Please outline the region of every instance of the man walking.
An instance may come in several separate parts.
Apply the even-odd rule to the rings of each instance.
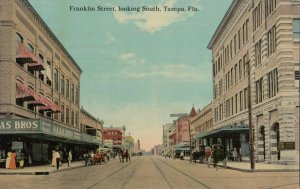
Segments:
[[[68,153],[68,167],[70,167],[72,159],[72,153],[71,148]]]

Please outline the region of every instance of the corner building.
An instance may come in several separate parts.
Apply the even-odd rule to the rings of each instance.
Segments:
[[[80,131],[79,117],[80,77],[82,71],[75,61],[67,51],[34,9],[27,0],[1,0],[0,5],[0,101],[0,150],[4,149],[6,153],[11,150],[17,151],[17,161],[21,153],[31,157],[33,162],[49,162],[51,159],[51,151],[55,149],[61,151],[64,159],[65,154],[68,149],[73,149],[74,157],[75,161],[79,155],[80,150],[88,144],[98,144],[86,137]]]
[[[299,81],[295,80],[295,71],[299,71],[300,9],[300,2],[296,0],[234,0],[222,20],[209,43],[208,47],[212,52],[212,59],[214,91],[213,107],[214,117],[214,129],[222,131],[225,128],[232,128],[233,135],[229,136],[219,135],[226,147],[227,152],[231,154],[234,147],[240,149],[239,153],[244,159],[249,157],[249,133],[244,131],[248,128],[248,109],[249,105],[248,100],[248,61],[250,61],[250,75],[252,114],[252,121],[255,143],[255,157],[256,161],[274,162],[299,162]]]

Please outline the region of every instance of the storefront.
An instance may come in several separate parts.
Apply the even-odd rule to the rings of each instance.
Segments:
[[[68,149],[72,149],[74,160],[80,159],[86,150],[94,150],[100,146],[102,141],[98,141],[95,137],[84,133],[81,133],[75,130],[61,126],[56,123],[43,120],[39,119],[0,119],[0,149],[2,153],[3,149],[6,155],[8,151],[14,150],[17,154],[17,161],[22,158],[25,158],[25,162],[30,163],[30,159],[33,164],[49,163],[51,159],[52,154],[52,150],[58,150],[62,155],[63,161],[66,161],[67,153]]]

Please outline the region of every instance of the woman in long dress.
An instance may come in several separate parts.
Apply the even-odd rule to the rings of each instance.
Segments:
[[[56,157],[55,156],[56,152],[54,149],[52,152],[52,162],[51,163],[52,167],[55,167],[56,165]]]
[[[6,165],[6,169],[9,169],[9,166],[11,158],[11,152],[8,152],[7,154]]]
[[[13,151],[12,150],[11,157],[9,165],[9,169],[16,169],[16,153]]]

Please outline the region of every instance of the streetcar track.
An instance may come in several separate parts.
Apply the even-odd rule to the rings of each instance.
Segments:
[[[170,189],[174,189],[171,184],[163,173],[162,171],[157,165],[154,161],[152,157],[151,160],[160,173],[164,179],[165,181],[168,185]]]
[[[140,163],[141,159],[140,161],[135,164],[137,165],[135,165],[133,170],[132,171],[131,175],[126,179],[128,180],[124,182],[121,188],[122,189],[124,189],[129,182],[132,178],[135,173],[136,172],[138,163]]]
[[[160,161],[164,164],[176,170],[187,177],[201,185],[208,189],[212,189],[212,188],[198,180],[199,179],[196,179],[188,174],[184,172],[169,164],[158,158],[159,162]]]
[[[138,162],[142,160],[139,159],[137,160],[133,160],[129,162],[124,166],[123,166],[120,168],[116,170],[105,176],[93,184],[87,187],[86,189],[89,189],[97,185],[110,177],[114,175],[120,171],[124,169],[130,165],[131,165],[135,162],[137,161]]]

